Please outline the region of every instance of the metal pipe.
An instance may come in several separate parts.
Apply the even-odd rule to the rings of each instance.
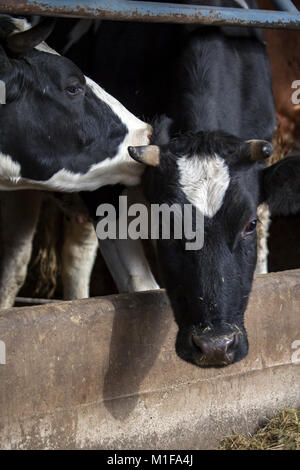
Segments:
[[[196,23],[210,25],[226,25],[259,27],[281,29],[300,29],[300,13],[232,8],[209,7],[193,5],[120,0],[0,0],[0,12],[11,14],[31,14],[52,16],[107,19],[112,20],[176,23]]]
[[[288,12],[293,12],[297,13],[298,11],[297,7],[295,6],[291,0],[272,0],[272,3],[280,10]]]

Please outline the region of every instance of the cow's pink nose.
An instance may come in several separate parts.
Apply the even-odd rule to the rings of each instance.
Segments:
[[[198,336],[196,335],[192,335],[192,339],[194,344],[202,354],[199,361],[200,362],[208,366],[227,365],[233,362],[234,356],[234,351],[232,346],[237,344],[237,336],[234,334],[230,335],[227,335],[215,337],[202,335]]]

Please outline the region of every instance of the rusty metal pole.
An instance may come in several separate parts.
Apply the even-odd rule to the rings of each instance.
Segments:
[[[166,3],[142,2],[122,0],[18,0],[0,0],[0,13],[20,14],[88,18],[98,18],[113,20],[176,23],[196,23],[210,25],[222,25],[245,26],[284,29],[300,29],[300,13],[295,12],[255,10],[236,8],[226,8]]]

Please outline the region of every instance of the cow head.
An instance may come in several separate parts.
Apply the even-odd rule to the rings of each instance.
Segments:
[[[130,185],[138,183],[141,172],[140,166],[133,162],[127,151],[128,145],[148,144],[151,131],[151,127],[138,119],[93,81],[84,76],[78,67],[69,60],[57,54],[43,43],[53,28],[53,22],[49,18],[31,29],[24,21],[0,15],[0,78],[6,89],[6,104],[0,106],[0,185],[2,189],[36,188],[69,191],[93,190],[105,184],[121,183]]]
[[[272,154],[272,145],[265,141],[247,141],[219,132],[200,132],[195,134],[184,135],[159,146],[154,145],[129,149],[131,156],[147,165],[142,181],[145,194],[150,203],[189,204],[204,214],[204,246],[198,250],[186,250],[186,240],[158,239],[158,257],[167,290],[179,329],[177,340],[177,352],[183,359],[201,366],[222,366],[236,362],[246,356],[248,349],[247,335],[244,325],[244,314],[251,288],[256,261],[257,244],[256,227],[260,223],[257,216],[257,206],[265,201],[275,213],[291,213],[300,209],[300,158],[289,158],[268,168],[261,161]]]

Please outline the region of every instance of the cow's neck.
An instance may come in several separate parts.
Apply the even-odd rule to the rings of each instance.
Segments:
[[[92,166],[89,171],[84,174],[78,173],[73,173],[67,170],[63,169],[54,174],[50,179],[43,181],[36,181],[22,177],[20,165],[14,161],[11,157],[0,152],[0,190],[14,190],[33,189],[70,192],[92,191],[104,186],[109,185],[121,184],[128,187],[139,185],[144,168],[142,165],[132,160],[129,155],[124,157],[124,152],[123,145],[129,146],[124,141],[121,146],[118,155],[112,159],[108,158]]]

